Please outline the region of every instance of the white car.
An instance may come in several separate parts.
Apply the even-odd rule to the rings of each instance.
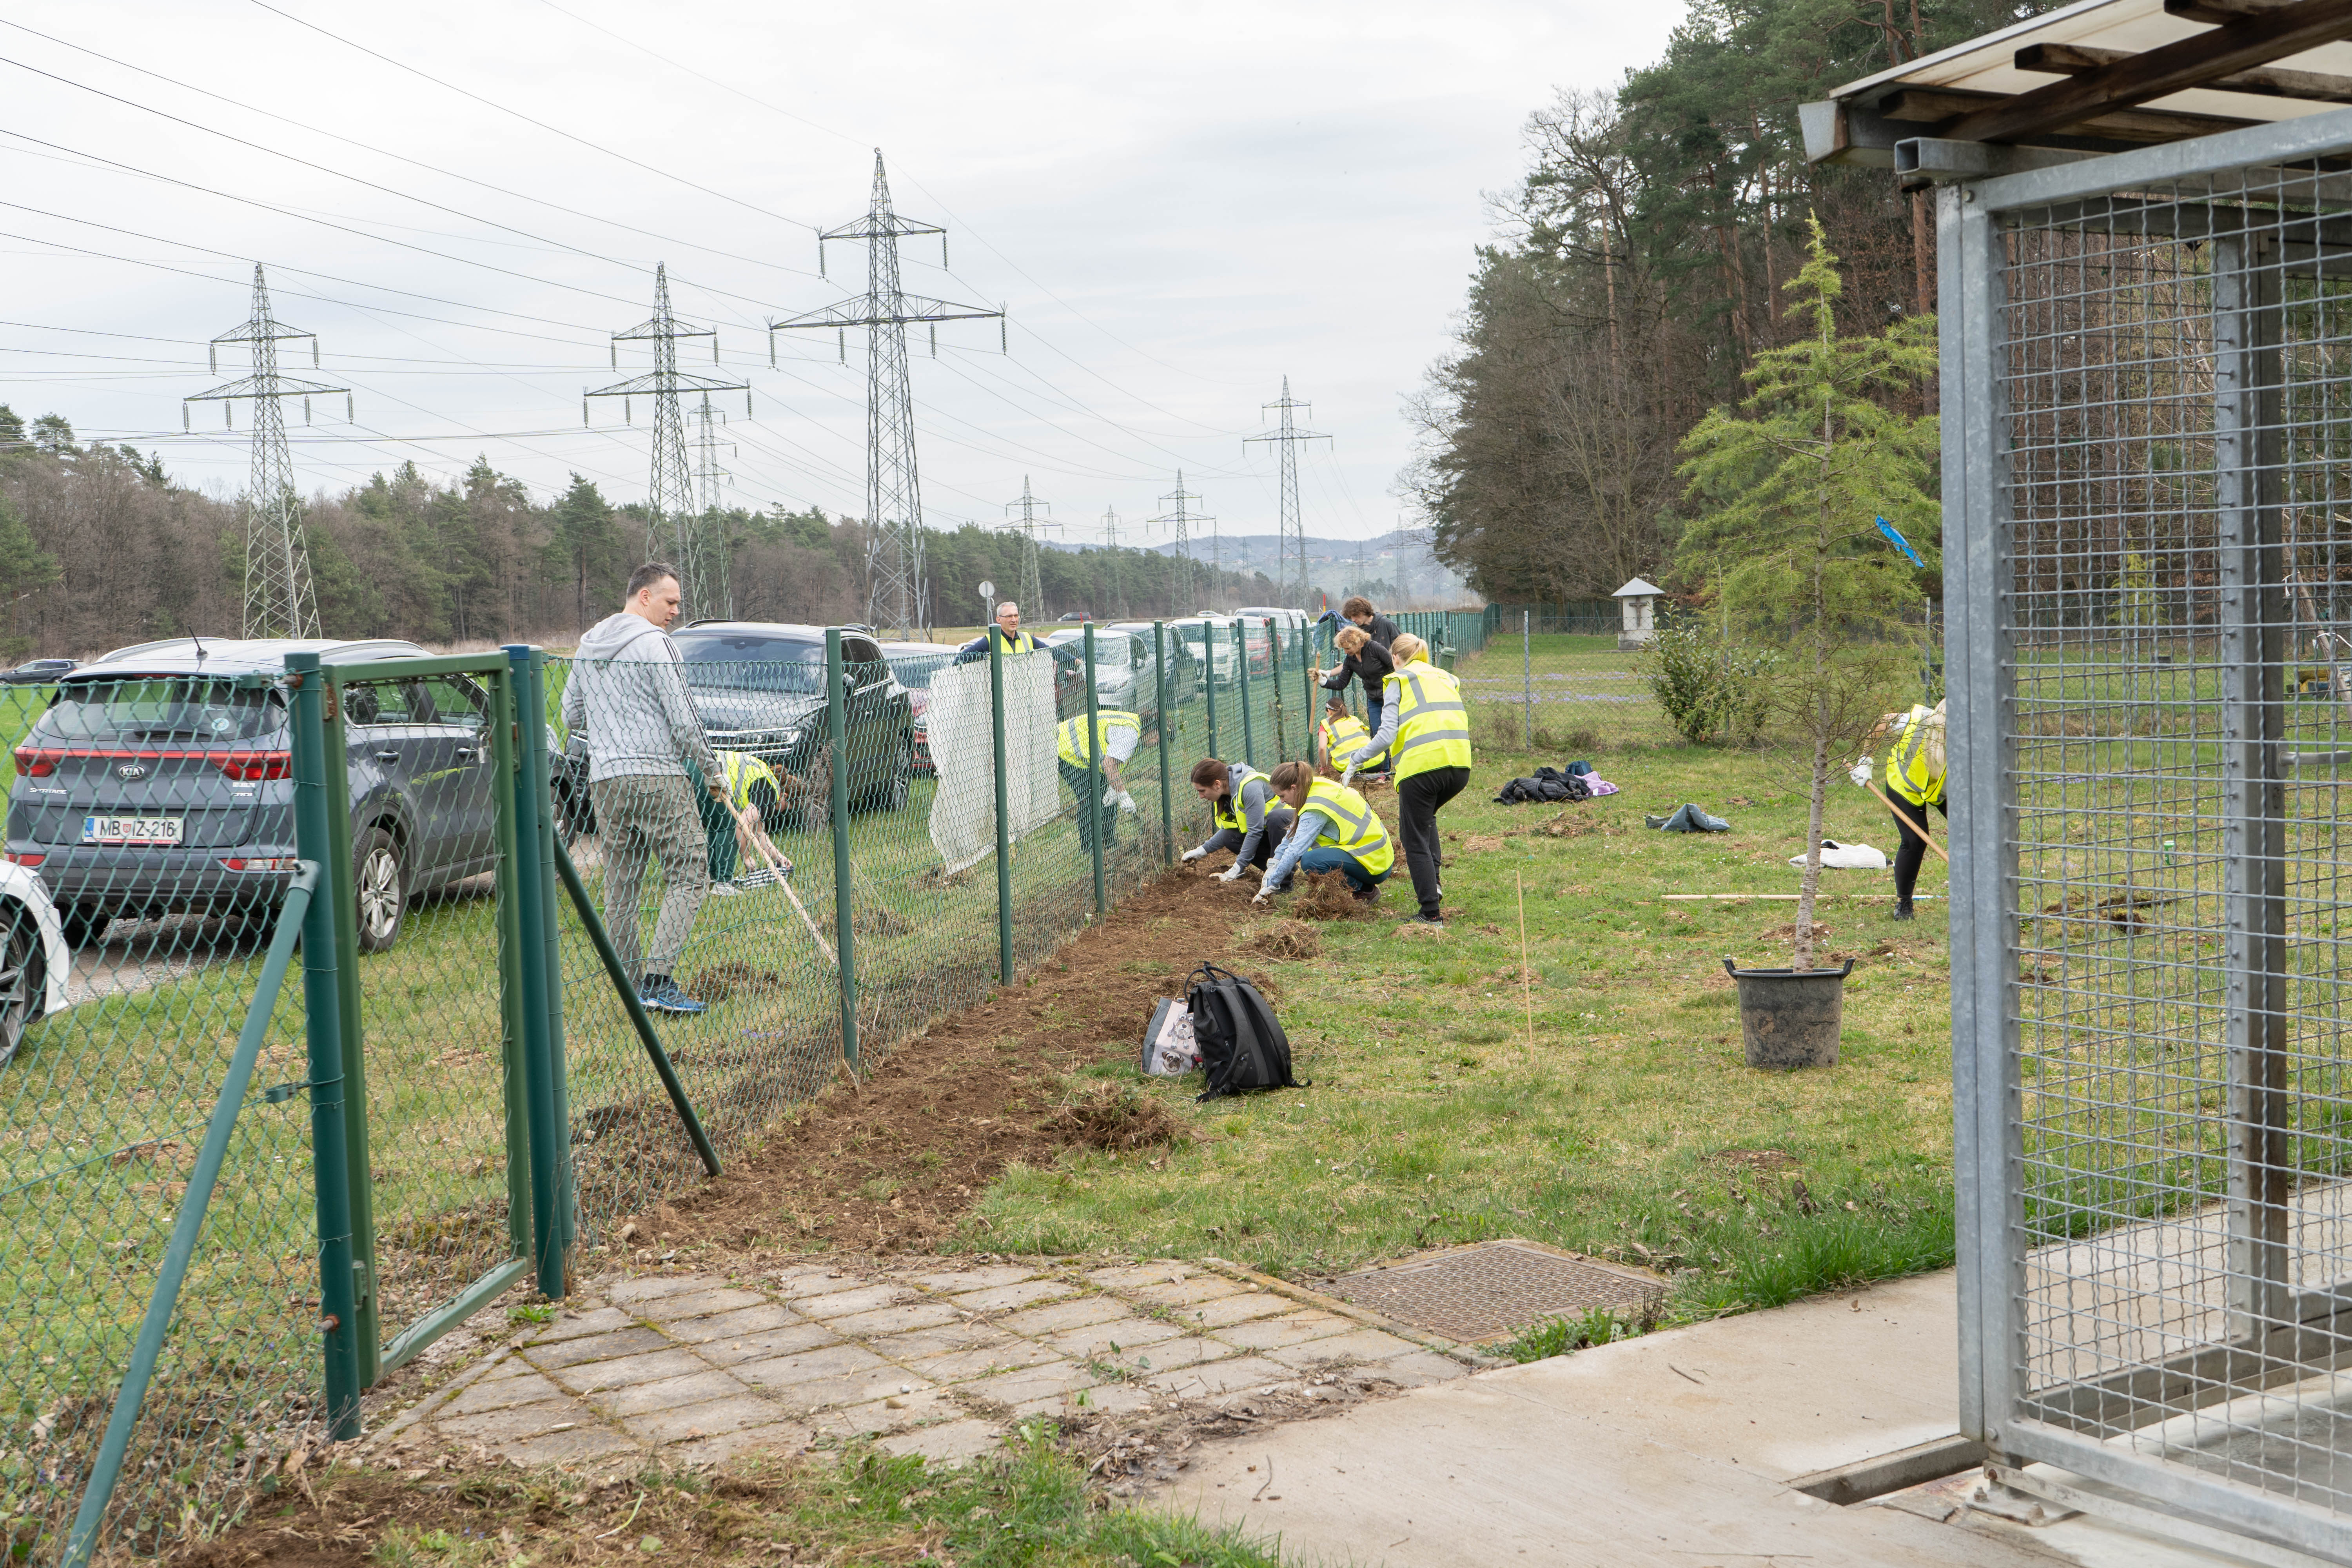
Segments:
[[[54,904],[37,875],[22,866],[0,860],[0,1066],[5,1066],[17,1051],[31,1023],[64,1010],[69,1005],[68,984],[72,961]]]

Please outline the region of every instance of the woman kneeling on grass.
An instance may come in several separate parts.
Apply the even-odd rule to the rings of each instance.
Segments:
[[[1307,763],[1294,760],[1276,766],[1270,780],[1282,799],[1297,815],[1290,832],[1267,869],[1253,904],[1264,904],[1275,892],[1286,890],[1295,869],[1342,872],[1359,901],[1371,902],[1393,868],[1393,849],[1387,832],[1369,803],[1356,790],[1317,775]]]

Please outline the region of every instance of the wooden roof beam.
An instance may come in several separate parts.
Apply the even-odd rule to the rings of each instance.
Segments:
[[[2265,67],[2233,73],[2200,84],[2205,89],[2338,103],[2352,102],[2352,78],[2320,73]],[[2033,44],[2015,51],[2014,63],[2020,71],[2073,76],[2136,58],[2132,51],[2059,43]]]
[[[2053,82],[1959,118],[1939,132],[1946,140],[2008,142],[2058,129],[2192,88],[2352,36],[2352,0],[2294,0],[2286,4],[2240,16],[2206,32]]]

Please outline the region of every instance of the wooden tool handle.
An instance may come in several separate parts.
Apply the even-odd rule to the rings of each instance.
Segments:
[[[1896,817],[1918,834],[1931,849],[1948,865],[1950,857],[1928,831],[1923,821],[1915,821],[1905,809],[1874,784],[1864,785],[1893,811]]]

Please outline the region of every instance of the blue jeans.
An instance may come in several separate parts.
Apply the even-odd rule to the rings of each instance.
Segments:
[[[1343,873],[1352,889],[1360,891],[1370,890],[1387,879],[1391,872],[1384,871],[1376,875],[1369,872],[1355,856],[1335,847],[1318,846],[1306,851],[1297,863],[1297,871],[1326,872],[1336,869]]]

